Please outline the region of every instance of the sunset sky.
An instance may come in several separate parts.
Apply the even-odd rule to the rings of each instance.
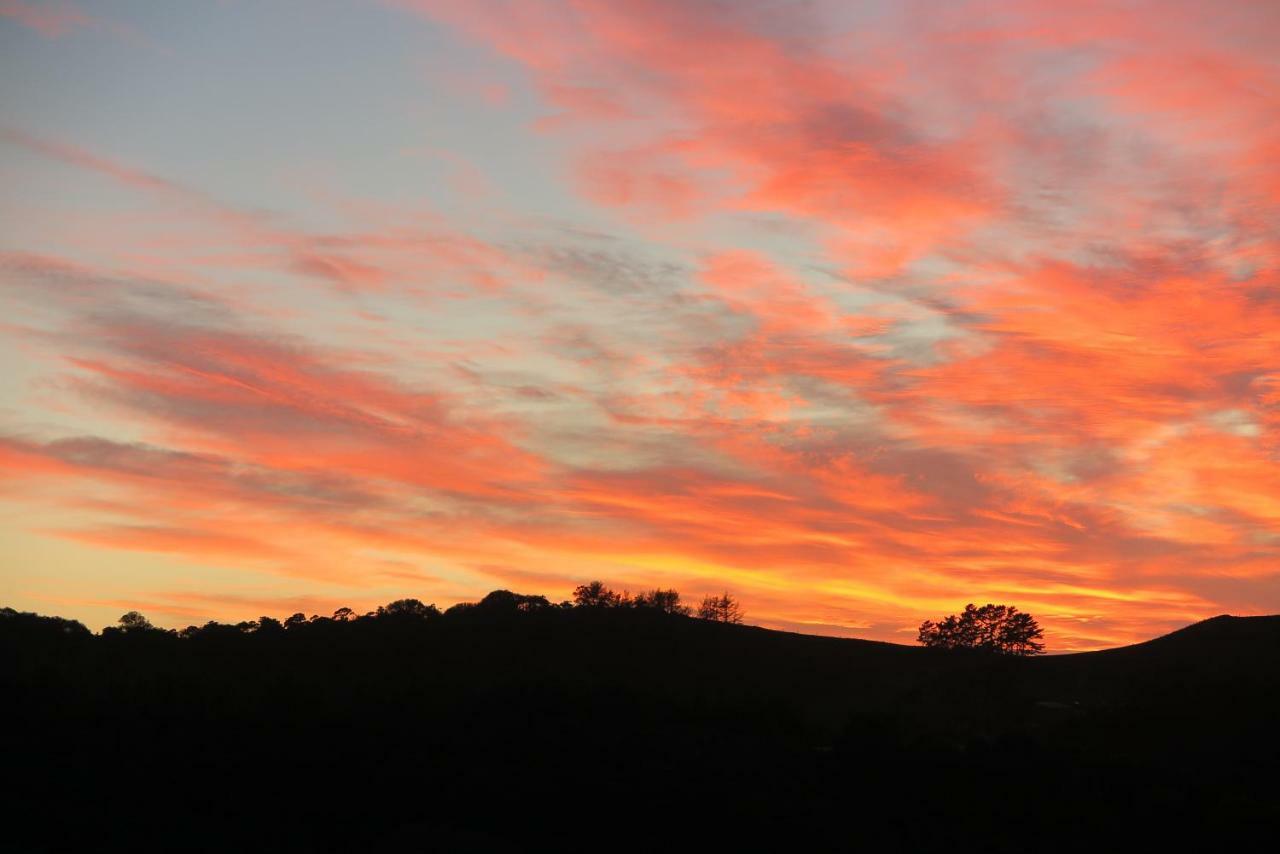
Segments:
[[[106,624],[135,607],[163,626],[371,607],[408,595],[445,606],[502,587],[561,599],[593,577],[629,590],[672,585],[691,598],[728,589],[763,626],[913,643],[918,623],[977,602],[1008,602],[1039,617],[1053,652],[1134,642],[1211,615],[1280,612],[1280,3],[1260,2],[582,0],[73,2],[0,1],[0,605]]]

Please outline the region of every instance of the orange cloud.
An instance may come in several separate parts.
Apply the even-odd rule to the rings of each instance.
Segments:
[[[723,207],[780,212],[817,221],[830,231],[830,248],[852,272],[887,276],[987,220],[1000,207],[999,189],[974,167],[982,151],[968,135],[929,141],[914,133],[895,115],[902,107],[883,89],[882,68],[838,62],[816,50],[797,50],[753,29],[746,15],[699,3],[584,2],[567,15],[557,3],[521,3],[517,9],[501,4],[403,3],[458,26],[529,67],[549,100],[581,122],[620,124],[612,135],[631,139],[630,146],[606,143],[583,151],[579,168],[588,196],[596,202],[679,219]],[[673,126],[645,120],[657,114]]]

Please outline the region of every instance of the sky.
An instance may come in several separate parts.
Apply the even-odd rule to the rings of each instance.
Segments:
[[[164,627],[372,607],[407,595],[444,606],[502,588],[562,598],[597,577],[618,589],[678,588],[689,600],[728,589],[766,627],[912,643],[919,623],[981,602],[1007,602],[1038,617],[1053,652],[1133,643],[1212,615],[1280,612],[1280,5],[1268,2],[985,0],[393,0],[0,1],[0,604],[105,625],[134,608]]]

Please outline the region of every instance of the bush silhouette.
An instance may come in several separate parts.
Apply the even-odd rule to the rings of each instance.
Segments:
[[[989,604],[979,607],[969,603],[961,615],[951,615],[937,623],[926,621],[920,625],[918,641],[927,647],[946,649],[968,649],[1008,655],[1023,656],[1035,655],[1044,651],[1043,632],[1031,615],[1019,611],[1013,606]]]

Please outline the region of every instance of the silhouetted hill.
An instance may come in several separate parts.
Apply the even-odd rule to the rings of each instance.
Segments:
[[[136,847],[301,850],[523,850],[703,845],[824,849],[957,847],[956,839],[981,839],[984,850],[1045,849],[1055,842],[1151,834],[1176,816],[1181,836],[1250,834],[1280,820],[1280,752],[1274,730],[1280,707],[1280,618],[1215,618],[1143,644],[1104,652],[1036,658],[997,657],[787,633],[639,610],[571,608],[503,592],[467,608],[199,628],[176,633],[140,628],[92,635],[76,623],[6,611],[0,618],[1,680],[16,736],[7,764],[19,791],[7,804],[9,838],[29,850]]]
[[[1089,653],[1047,657],[1036,662],[1034,683],[1044,690],[1068,694],[1093,703],[1140,702],[1149,703],[1161,702],[1191,705],[1230,703],[1233,695],[1274,687],[1280,668],[1280,616],[1242,617],[1223,615],[1200,622],[1143,643]]]
[[[1154,661],[1188,657],[1233,661],[1242,660],[1239,653],[1248,653],[1247,661],[1256,661],[1258,655],[1280,656],[1280,616],[1239,617],[1228,615],[1218,615],[1146,642],[1099,653],[1109,655],[1145,656]]]

